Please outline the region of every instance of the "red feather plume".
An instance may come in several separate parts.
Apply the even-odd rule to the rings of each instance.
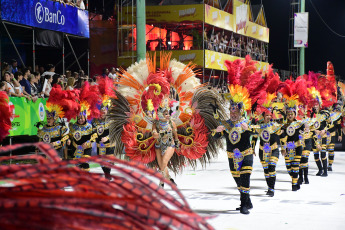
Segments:
[[[9,135],[9,131],[12,127],[11,122],[11,118],[13,118],[13,112],[14,106],[12,105],[11,107],[9,104],[9,100],[8,96],[5,91],[0,91],[0,142],[7,136]]]
[[[81,90],[79,99],[81,103],[84,101],[85,101],[89,104],[90,108],[89,107],[90,115],[87,119],[92,120],[94,118],[99,118],[101,114],[100,115],[100,111],[98,108],[101,102],[101,99],[97,84],[95,85],[90,86],[89,82],[85,82]]]

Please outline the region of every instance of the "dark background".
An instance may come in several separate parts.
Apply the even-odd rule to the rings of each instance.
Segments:
[[[325,72],[327,61],[331,61],[334,65],[336,75],[338,75],[345,80],[345,37],[339,37],[329,30],[322,21],[311,4],[311,1],[317,9],[324,21],[336,32],[344,36],[345,36],[345,28],[344,24],[345,20],[345,0],[306,0],[306,12],[309,12],[309,46],[306,50],[305,56],[306,64],[306,70],[320,71]],[[288,50],[288,42],[289,26],[288,22],[290,15],[290,0],[251,0],[252,5],[263,3],[265,11],[267,23],[270,30],[269,57],[269,62],[273,63],[275,68],[287,70],[289,69]]]

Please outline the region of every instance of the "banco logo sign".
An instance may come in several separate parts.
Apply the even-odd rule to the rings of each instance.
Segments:
[[[35,14],[36,20],[38,23],[42,23],[43,21],[47,23],[57,24],[60,25],[64,25],[65,23],[65,17],[59,9],[55,14],[54,12],[50,12],[49,8],[45,7],[44,8],[40,2],[37,2],[35,8]]]
[[[44,18],[44,10],[42,4],[39,2],[38,1],[35,7],[35,13],[36,19],[38,23],[42,23]]]

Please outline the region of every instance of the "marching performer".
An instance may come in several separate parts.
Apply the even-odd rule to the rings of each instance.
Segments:
[[[263,167],[265,177],[268,187],[267,196],[274,197],[274,192],[276,177],[276,165],[278,161],[279,157],[279,150],[281,130],[282,125],[276,123],[273,119],[273,112],[272,103],[276,95],[274,94],[267,94],[266,102],[262,106],[262,108],[257,108],[257,113],[261,113],[262,117],[262,121],[260,124],[251,126],[259,135],[260,139],[259,154],[260,161]]]
[[[70,132],[62,119],[67,116],[69,121],[71,119],[70,114],[74,106],[78,107],[77,99],[78,97],[78,93],[74,91],[68,93],[64,93],[61,87],[55,87],[51,90],[49,99],[47,100],[46,107],[47,124],[40,128],[38,126],[38,131],[37,136],[39,137],[39,141],[42,141],[46,143],[50,143],[58,153],[61,158],[66,158],[66,156],[63,156],[63,148],[66,142],[69,138],[68,133]],[[67,114],[64,113],[68,110]],[[58,120],[61,119],[61,122]]]
[[[104,155],[114,155],[115,145],[112,143],[110,143],[109,136],[109,122],[106,118],[111,102],[109,98],[115,95],[113,91],[114,90],[113,85],[113,81],[107,77],[106,78],[100,77],[97,80],[98,87],[102,100],[100,111],[101,114],[99,119],[93,119],[92,124],[95,133],[97,133],[96,144],[97,142],[97,154],[101,156]],[[104,173],[106,178],[110,180],[111,178],[110,174],[111,170],[110,168],[102,166],[102,169]]]
[[[253,103],[263,104],[258,100],[264,96],[266,96],[266,91],[271,75],[267,75],[264,79],[262,76],[262,72],[256,71],[255,62],[248,56],[243,60],[235,60],[234,62],[226,61],[225,64],[228,69],[228,75],[229,93],[225,94],[225,98],[230,102],[230,119],[226,120],[219,119],[220,125],[213,132],[214,138],[225,137],[229,164],[231,173],[236,183],[241,196],[240,199],[241,200],[240,211],[243,214],[249,214],[248,208],[249,209],[253,208],[250,198],[250,178],[253,167],[253,151],[250,139],[254,132],[249,125],[249,121],[245,116],[245,112],[249,113]]]
[[[287,170],[292,179],[292,191],[296,191],[300,189],[300,185],[298,183],[298,179],[300,163],[302,152],[303,138],[302,140],[301,135],[307,130],[305,126],[304,121],[299,121],[295,118],[297,117],[298,96],[296,92],[296,83],[291,80],[284,81],[284,87],[280,90],[283,94],[283,96],[286,100],[285,105],[285,109],[286,121],[284,121],[284,125],[282,128],[283,132],[281,136],[281,151],[285,158],[285,162]]]
[[[69,134],[72,141],[68,141],[69,146],[71,143],[75,149],[74,156],[76,158],[86,157],[90,157],[92,152],[92,142],[94,142],[97,137],[97,133],[95,133],[92,126],[87,119],[91,120],[92,118],[99,117],[100,113],[97,106],[100,102],[99,94],[96,87],[90,88],[90,85],[86,82],[83,87],[81,91],[79,99],[80,103],[80,108],[79,112],[77,116],[77,122],[73,124],[69,124],[70,133]],[[91,170],[88,163],[84,163],[78,166],[87,171]]]

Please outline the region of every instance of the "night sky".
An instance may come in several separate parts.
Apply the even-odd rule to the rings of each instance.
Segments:
[[[306,0],[306,12],[309,12],[309,46],[306,50],[306,70],[321,71],[325,73],[327,61],[331,61],[334,65],[336,75],[338,75],[345,80],[345,2],[344,0]],[[269,62],[273,63],[275,68],[287,70],[289,69],[288,50],[288,43],[289,23],[288,25],[290,6],[290,0],[262,0],[265,10],[267,23],[270,30]],[[329,30],[323,23],[313,7],[310,1],[312,1],[315,6],[326,23],[336,32],[344,36],[343,38],[336,35]],[[261,0],[251,0],[252,5],[260,4]]]

